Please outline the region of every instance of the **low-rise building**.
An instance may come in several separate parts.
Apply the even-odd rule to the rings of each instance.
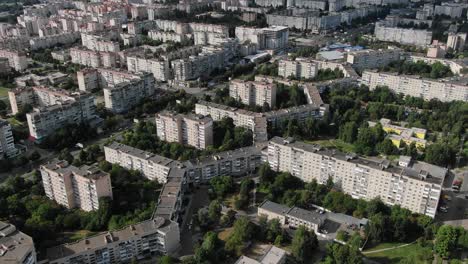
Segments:
[[[89,166],[85,165],[78,167],[71,165],[66,161],[58,161],[56,160],[40,166],[40,171],[45,192],[48,198],[70,209],[75,208],[79,208],[85,211],[93,211],[99,209],[99,199],[103,197],[108,197],[112,199],[112,189],[110,175],[98,169],[97,165]]]
[[[252,106],[254,105],[261,106],[267,103],[269,107],[276,107],[276,84],[272,83],[253,81],[246,81],[238,79],[230,81],[229,89],[229,93],[230,97],[240,101],[244,104]]]
[[[420,97],[426,100],[437,99],[444,102],[448,102],[458,100],[468,102],[468,86],[463,78],[459,80],[455,79],[443,80],[426,79],[418,76],[399,75],[396,73],[388,73],[372,71],[364,71],[362,76],[361,83],[368,86],[372,90],[378,87],[386,86],[387,87],[394,92],[398,94],[400,93],[416,97]]]
[[[268,149],[266,150],[264,159],[268,162],[272,170],[288,172],[306,182],[314,180],[321,184],[325,184],[330,179],[334,181],[334,186],[345,193],[350,194],[353,198],[369,200],[378,197],[385,203],[389,205],[399,205],[416,213],[424,214],[431,217],[435,217],[442,189],[442,184],[447,173],[447,169],[423,162],[416,162],[393,164],[389,160],[375,158],[369,159],[329,149],[324,149],[318,146],[279,137],[275,137],[269,141]]]
[[[47,250],[47,261],[51,264],[95,263],[109,264],[114,263],[127,263],[134,259],[140,259],[152,257],[157,255],[173,253],[179,245],[180,239],[180,232],[178,223],[160,217],[127,226],[121,229],[105,232],[71,243],[61,245]]]
[[[287,252],[284,250],[274,246],[270,246],[267,252],[262,256],[260,260],[256,260],[245,256],[241,256],[235,263],[236,264],[282,264],[286,263],[287,256]]]
[[[176,142],[194,147],[198,149],[205,149],[213,144],[213,120],[209,117],[202,117],[204,116],[190,114],[186,115],[176,114],[168,112],[164,112],[156,115],[156,121],[157,135],[160,140],[171,142]]]
[[[17,230],[15,226],[11,224],[4,222],[0,221],[0,263],[11,264],[36,264],[37,262],[35,249],[33,239],[29,236]]]
[[[423,149],[426,147],[427,141],[425,140],[426,134],[426,130],[421,128],[411,127],[412,128],[407,128],[403,126],[392,124],[391,120],[383,118],[379,121],[384,131],[389,134],[389,137],[394,145],[399,148],[402,146],[402,143],[409,145],[413,143],[415,144],[417,148]],[[377,123],[369,121],[369,126],[372,127]]]

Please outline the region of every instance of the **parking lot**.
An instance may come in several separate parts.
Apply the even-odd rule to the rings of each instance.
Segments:
[[[466,198],[468,195],[468,172],[464,171],[460,171],[448,176],[444,182],[442,195],[439,204],[439,208],[438,212],[436,216],[436,220],[448,224],[464,226],[466,229],[468,226],[468,199]],[[463,181],[458,192],[452,190],[452,185],[453,181],[458,178],[463,180]]]

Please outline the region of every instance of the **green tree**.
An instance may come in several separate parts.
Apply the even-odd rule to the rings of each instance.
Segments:
[[[241,255],[246,246],[246,242],[248,242],[251,240],[253,233],[253,227],[247,217],[244,216],[237,219],[234,223],[233,230],[231,234],[228,238],[226,242],[225,249],[228,251],[233,253],[238,256]]]
[[[303,226],[299,226],[295,232],[292,240],[291,247],[291,252],[296,261],[300,263],[306,262],[312,255],[314,250],[318,249],[318,241],[316,236],[313,231],[309,231]]]
[[[440,256],[444,258],[447,258],[451,256],[452,251],[456,248],[457,242],[457,231],[454,227],[447,225],[442,225],[444,226],[440,227],[437,233],[435,238],[434,249],[436,253]]]
[[[218,200],[213,200],[210,204],[208,208],[208,216],[211,221],[212,222],[216,223],[220,220],[221,212],[221,205]]]

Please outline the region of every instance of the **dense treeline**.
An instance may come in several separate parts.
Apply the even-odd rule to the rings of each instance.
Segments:
[[[418,75],[423,77],[435,79],[454,76],[449,66],[444,65],[440,62],[436,62],[432,64],[428,64],[422,61],[413,62],[411,61],[394,61],[389,64],[381,69],[382,71],[389,72],[398,72],[399,74],[412,75]]]
[[[68,124],[58,129],[52,134],[46,137],[41,141],[40,146],[43,148],[50,149],[61,150],[65,148],[69,148],[82,141],[86,141],[95,138],[96,134],[96,129],[89,126],[88,124],[81,123],[79,124]]]

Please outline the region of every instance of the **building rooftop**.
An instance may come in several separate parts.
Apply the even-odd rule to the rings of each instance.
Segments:
[[[85,165],[78,167],[74,166],[63,160],[54,160],[47,163],[41,166],[41,167],[55,172],[61,175],[68,174],[72,174],[91,179],[95,180],[99,179],[103,177],[107,177],[109,174],[99,169],[97,165],[90,165],[92,166]]]
[[[326,216],[315,211],[311,211],[307,210],[297,207],[293,207],[288,211],[287,215],[296,218],[309,222],[316,224],[320,227],[324,222],[326,218]]]
[[[34,249],[34,245],[33,241],[31,237],[17,230],[15,226],[5,222],[0,221],[0,263],[19,263],[26,254],[30,251]]]
[[[114,142],[107,146],[106,147],[137,157],[141,159],[147,160],[160,165],[167,166],[175,165],[178,163],[177,162],[171,159],[149,152],[145,151],[125,145],[117,142]]]
[[[266,200],[258,207],[260,208],[274,213],[282,215],[286,215],[291,209],[290,207],[280,204],[267,200]]]
[[[126,241],[131,239],[136,236],[141,236],[159,231],[165,232],[179,225],[174,222],[166,220],[162,218],[157,218],[138,223],[133,225],[130,225],[118,230],[105,232],[83,239],[73,243],[64,244],[56,247],[50,248],[47,251],[47,257],[49,261],[51,261],[94,249],[105,247],[107,244]]]

